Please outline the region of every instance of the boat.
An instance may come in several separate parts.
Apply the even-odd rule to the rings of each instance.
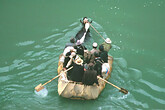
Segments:
[[[100,79],[98,79],[99,86],[95,84],[90,86],[85,85],[80,82],[76,82],[68,80],[66,74],[67,73],[63,71],[63,64],[60,60],[60,59],[62,55],[59,56],[58,69],[58,74],[60,74],[60,76],[58,80],[58,92],[59,96],[62,96],[63,97],[72,99],[89,100],[98,98],[103,89],[105,88],[106,82]],[[108,61],[109,69],[107,73],[102,73],[103,79],[107,80],[109,77],[110,79],[112,68],[113,57],[112,56],[108,56]]]

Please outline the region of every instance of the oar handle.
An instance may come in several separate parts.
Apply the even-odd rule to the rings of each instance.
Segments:
[[[43,86],[44,86],[52,81],[60,76],[62,74],[60,74],[56,76],[42,85]],[[73,66],[64,71],[65,72],[66,72],[73,68]]]
[[[109,84],[118,89],[120,90],[122,89],[117,86],[111,83],[104,79],[99,76],[96,77],[98,78]]]
[[[105,41],[105,40],[101,34],[93,27],[91,23],[89,23],[94,30],[99,34],[101,38]]]

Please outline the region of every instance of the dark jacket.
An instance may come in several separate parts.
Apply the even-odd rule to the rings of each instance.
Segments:
[[[73,63],[73,67],[71,72],[69,72],[68,76],[69,80],[75,81],[78,82],[82,82],[82,80],[84,73],[84,67],[80,65],[78,65],[75,63]]]
[[[89,69],[85,71],[84,74],[82,81],[83,84],[88,85],[93,85],[94,83],[98,84],[97,75],[97,73],[94,69],[90,70]]]
[[[66,68],[66,66],[70,59],[69,57],[71,54],[71,52],[68,52],[68,54],[67,52],[64,60],[63,67]]]
[[[101,58],[104,62],[104,63],[108,63],[108,52],[106,51],[100,51],[99,53]]]
[[[77,55],[78,55],[82,56],[82,60],[84,56],[84,50],[88,49],[84,46],[82,45],[78,45],[73,48],[77,49]]]
[[[102,64],[103,62],[101,58],[99,57],[97,58],[95,58],[95,62],[94,69],[95,70],[97,71],[97,75],[103,76],[102,75],[102,71],[101,73],[102,69]]]

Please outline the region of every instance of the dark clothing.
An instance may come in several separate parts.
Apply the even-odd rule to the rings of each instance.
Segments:
[[[92,54],[91,53],[90,51],[86,52],[84,54],[84,62],[88,64],[90,63],[94,63],[94,57],[96,57]]]
[[[63,67],[66,68],[67,63],[68,63],[70,59],[69,55],[70,57],[71,53],[72,52],[68,52],[68,54],[67,52],[64,60]]]
[[[82,45],[78,45],[74,48],[77,49],[77,55],[81,55],[79,56],[83,59],[84,55],[84,50],[88,49],[84,46]],[[81,56],[82,56],[83,57],[81,57]]]
[[[90,70],[89,69],[85,71],[84,74],[82,81],[83,84],[88,85],[93,85],[94,83],[98,84],[97,75],[97,73],[94,69]]]
[[[86,31],[85,26],[85,25],[80,19],[81,24],[82,22],[82,27],[80,31],[76,34],[75,38],[77,39],[75,40],[79,40],[83,37],[84,33],[86,32],[86,33],[85,37],[85,41],[86,41],[91,37],[89,28],[87,32]]]
[[[104,63],[108,63],[108,52],[106,51],[100,51],[99,53],[101,58],[104,62]]]
[[[82,80],[84,73],[84,67],[80,65],[78,65],[75,63],[73,63],[73,67],[71,72],[69,72],[68,76],[69,80],[75,81],[78,82],[82,82]]]
[[[103,62],[101,58],[99,57],[97,58],[95,58],[95,62],[94,69],[95,70],[97,71],[97,75],[103,76],[102,75],[102,71],[101,73],[102,69],[102,64]]]

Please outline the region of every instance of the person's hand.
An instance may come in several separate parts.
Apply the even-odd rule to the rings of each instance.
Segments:
[[[63,71],[67,70],[65,69],[67,68],[63,68]]]

